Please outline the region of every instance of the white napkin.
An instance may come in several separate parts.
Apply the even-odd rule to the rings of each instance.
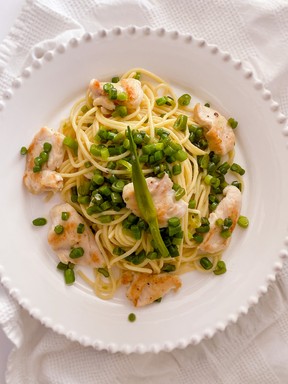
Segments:
[[[5,332],[15,345],[8,364],[7,377],[8,384],[113,383],[165,384],[169,383],[186,384],[194,382],[198,384],[223,383],[231,384],[246,383],[272,384],[288,382],[288,367],[287,363],[288,349],[288,267],[287,262],[277,280],[255,306],[235,324],[231,325],[223,332],[217,334],[210,340],[205,340],[199,345],[168,353],[136,355],[110,354],[104,351],[100,352],[82,346],[54,333],[29,316],[4,290],[0,292],[0,322]],[[55,0],[27,0],[11,31],[0,47],[0,93],[5,98],[4,90],[10,87],[12,82],[35,57],[40,57],[46,49],[50,49],[60,42],[64,42],[72,36],[79,36],[85,31],[93,32],[100,28],[108,28],[118,25],[125,26],[135,24],[141,26],[163,27],[202,37],[250,64],[257,75],[272,92],[274,99],[279,102],[282,112],[288,115],[288,58],[287,54],[288,38],[288,4],[286,0],[216,0],[197,1],[149,0],[69,0],[62,2]]]

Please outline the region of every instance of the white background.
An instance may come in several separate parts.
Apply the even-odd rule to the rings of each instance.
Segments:
[[[22,6],[24,2],[23,0],[11,0],[7,1],[3,0],[0,0],[0,40],[1,42],[8,33],[16,18],[20,12]],[[9,353],[12,347],[12,343],[7,339],[0,327],[0,383],[4,383],[4,374],[6,369],[7,359]],[[3,289],[2,286],[0,286],[0,297]]]

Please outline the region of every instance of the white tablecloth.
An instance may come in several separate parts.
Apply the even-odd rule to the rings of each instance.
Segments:
[[[83,347],[45,328],[37,321],[33,319],[4,291],[0,298],[0,323],[15,347],[10,359],[6,382],[13,384],[66,383],[181,383],[225,383],[230,384],[247,383],[272,384],[288,382],[288,298],[288,267],[286,263],[275,284],[270,287],[268,292],[250,312],[222,333],[218,333],[210,340],[204,340],[201,344],[168,353],[137,355],[110,354]],[[125,26],[133,24],[172,29],[202,37],[248,63],[280,104],[282,112],[288,114],[288,57],[287,53],[288,39],[288,2],[284,0],[239,0],[235,1],[223,0],[190,1],[130,0],[71,0],[63,2],[55,0],[28,0],[13,28],[0,47],[0,93],[11,85],[11,81],[32,61],[36,51],[54,47],[56,43],[80,35],[85,31],[93,32],[102,27]]]

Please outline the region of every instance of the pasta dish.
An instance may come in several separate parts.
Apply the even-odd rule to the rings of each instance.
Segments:
[[[136,68],[106,81],[91,80],[85,95],[73,105],[69,116],[62,121],[57,131],[47,127],[41,128],[27,150],[23,146],[21,153],[27,156],[24,183],[31,193],[61,193],[63,203],[51,208],[50,218],[35,218],[34,225],[49,224],[48,242],[59,259],[57,266],[64,274],[66,284],[72,284],[76,278],[83,279],[100,299],[111,299],[120,285],[127,285],[127,296],[135,306],[143,306],[160,300],[170,291],[181,287],[181,274],[194,270],[221,276],[227,270],[222,256],[229,243],[236,225],[246,229],[249,219],[240,215],[242,198],[244,169],[234,161],[235,147],[235,130],[238,124],[232,117],[225,117],[208,104],[197,103],[189,93],[177,95],[169,84],[154,74],[142,68]],[[84,271],[87,266],[93,271],[93,278]]]

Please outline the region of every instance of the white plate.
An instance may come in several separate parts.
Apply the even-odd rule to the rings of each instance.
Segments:
[[[198,342],[204,337],[211,337],[216,331],[224,328],[257,301],[282,265],[281,258],[286,257],[285,242],[288,206],[287,153],[285,146],[285,118],[278,110],[278,104],[272,101],[271,94],[253,76],[251,71],[243,69],[241,62],[232,59],[230,55],[189,35],[183,36],[175,32],[132,27],[125,29],[116,28],[111,31],[102,31],[95,35],[86,34],[80,39],[73,39],[66,45],[60,45],[54,52],[47,52],[13,82],[13,88],[6,92],[6,103],[0,102],[0,120],[2,129],[0,158],[1,164],[1,236],[0,269],[3,283],[24,308],[45,325],[66,336],[83,344],[112,351],[137,352],[168,350]],[[237,131],[237,160],[246,170],[245,180],[246,184],[242,213],[250,218],[250,228],[245,231],[238,228],[224,257],[227,265],[227,274],[220,276],[209,275],[193,272],[183,276],[183,287],[178,293],[167,296],[161,303],[135,310],[121,292],[112,301],[101,301],[79,282],[70,288],[64,285],[62,275],[55,270],[56,260],[47,243],[47,227],[36,228],[31,225],[32,218],[48,215],[49,204],[43,203],[43,197],[29,195],[21,183],[25,161],[19,154],[20,146],[28,145],[35,132],[43,125],[49,125],[57,130],[60,118],[64,118],[75,100],[84,93],[91,78],[109,79],[112,75],[121,74],[133,67],[142,67],[154,72],[172,84],[209,102],[227,116],[232,116],[240,122]],[[126,318],[131,311],[136,313],[137,321],[131,324]]]

